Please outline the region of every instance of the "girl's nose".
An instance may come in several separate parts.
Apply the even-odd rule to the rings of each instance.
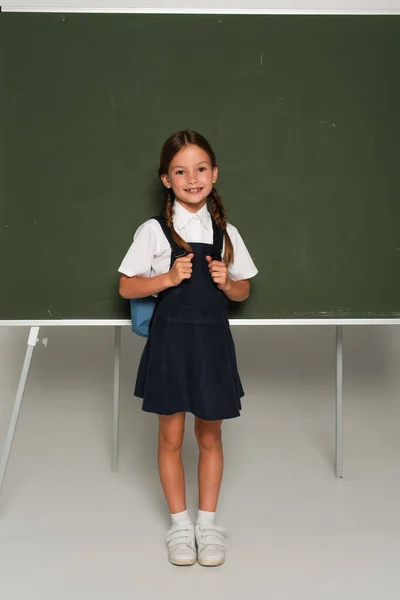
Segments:
[[[188,183],[191,184],[195,183],[197,180],[196,174],[190,174],[188,178]]]

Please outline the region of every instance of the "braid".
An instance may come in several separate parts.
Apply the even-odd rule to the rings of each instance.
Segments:
[[[173,226],[173,213],[174,199],[173,195],[172,190],[166,189],[164,199],[164,204],[162,214],[165,220],[167,226],[171,231],[172,237],[174,241],[188,253],[192,253],[192,249],[189,244],[182,239],[176,231]]]
[[[214,186],[209,196],[209,205],[210,211],[212,218],[219,227],[224,230],[225,244],[224,261],[226,265],[232,264],[234,260],[234,251],[231,239],[227,231],[227,220],[224,206],[222,200],[217,191]]]

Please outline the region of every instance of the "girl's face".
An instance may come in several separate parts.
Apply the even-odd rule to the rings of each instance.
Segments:
[[[197,212],[204,206],[218,175],[218,168],[211,165],[210,158],[206,152],[196,145],[187,145],[176,154],[170,164],[167,174],[161,175],[162,182],[168,188],[172,188],[177,202],[184,206],[188,211],[193,213]]]

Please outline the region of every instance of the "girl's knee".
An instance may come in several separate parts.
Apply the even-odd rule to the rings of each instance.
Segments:
[[[198,445],[200,450],[209,451],[215,450],[221,447],[222,440],[221,421],[215,422],[216,421],[207,422],[196,419],[195,433]]]
[[[171,452],[179,452],[182,450],[183,440],[180,436],[174,435],[169,435],[164,433],[160,433],[159,438],[159,444],[160,448],[166,451]]]
[[[184,416],[172,416],[176,418],[160,417],[159,421],[160,425],[159,430],[159,445],[161,449],[170,452],[179,452],[182,448],[184,436]]]

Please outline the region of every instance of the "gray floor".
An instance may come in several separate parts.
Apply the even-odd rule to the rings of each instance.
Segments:
[[[225,566],[215,569],[173,567],[167,562],[163,539],[169,521],[156,470],[156,417],[141,412],[139,402],[130,395],[142,342],[123,330],[121,437],[119,472],[113,475],[110,470],[113,351],[112,329],[48,329],[40,333],[49,337],[49,347],[38,346],[35,353],[0,504],[0,592],[5,600],[158,599],[208,598],[333,599],[397,599],[400,595],[400,483],[399,388],[400,328],[370,327],[344,329],[344,480],[335,479],[333,466],[335,354],[334,327],[235,328],[234,332],[243,381],[247,393],[241,418],[224,423],[225,473],[217,521],[229,530],[229,547]],[[0,330],[0,441],[3,445],[25,349],[28,330]],[[193,419],[189,417],[184,453],[187,472],[188,508],[194,517],[196,510],[196,450],[192,429]]]

